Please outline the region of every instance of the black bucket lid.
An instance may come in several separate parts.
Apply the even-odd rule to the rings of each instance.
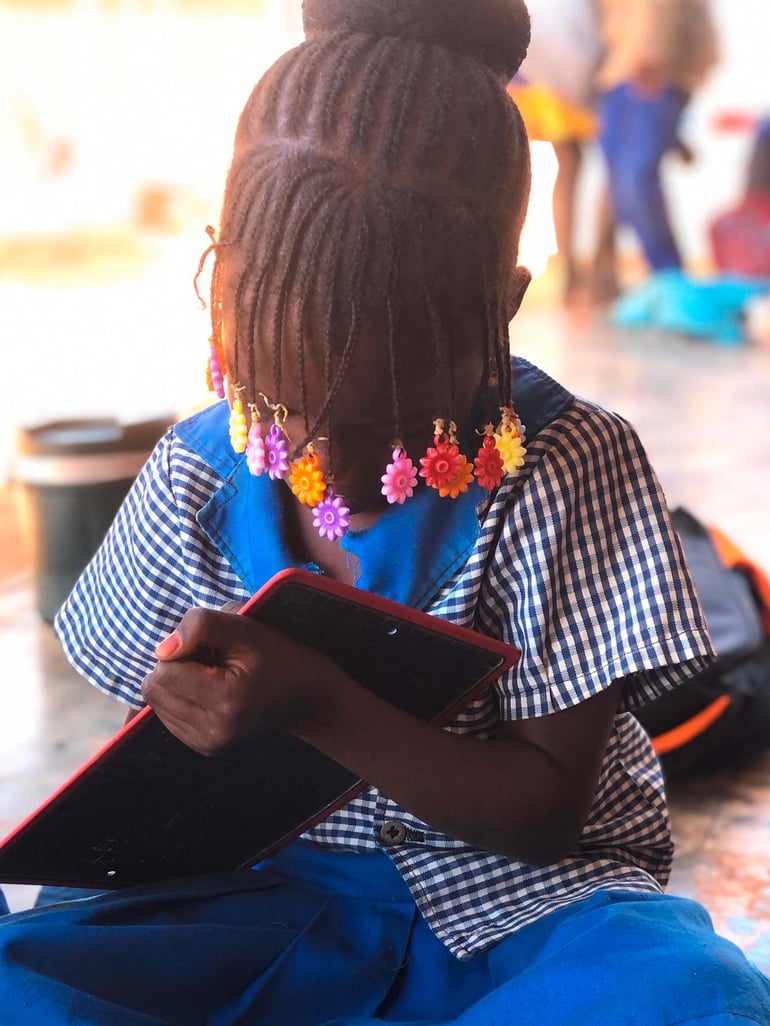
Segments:
[[[175,419],[171,413],[163,416],[139,422],[124,424],[113,418],[78,419],[54,421],[20,429],[17,438],[17,451],[19,455],[28,457],[41,456],[102,454],[109,452],[150,451]]]

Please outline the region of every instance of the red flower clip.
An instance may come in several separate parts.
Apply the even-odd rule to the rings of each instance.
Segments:
[[[474,462],[476,478],[481,487],[491,491],[499,486],[505,473],[503,460],[497,448],[493,435],[487,434]]]
[[[434,436],[434,446],[428,448],[426,455],[420,459],[421,469],[419,473],[429,486],[435,489],[440,489],[449,486],[458,476],[462,468],[462,458],[459,452],[458,446],[450,441],[447,435],[442,433]]]

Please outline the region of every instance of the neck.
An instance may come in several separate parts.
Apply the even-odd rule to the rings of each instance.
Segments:
[[[311,562],[316,564],[325,574],[333,579],[351,583],[355,582],[355,570],[350,564],[348,554],[342,550],[338,541],[333,542],[321,537],[313,525],[313,509],[298,502],[287,487],[283,492],[284,520],[289,544],[293,555],[300,562]],[[350,529],[356,531],[366,530],[375,524],[384,511],[384,507],[350,514]]]

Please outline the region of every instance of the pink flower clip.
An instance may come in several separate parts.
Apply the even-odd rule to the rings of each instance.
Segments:
[[[266,470],[267,458],[265,441],[262,436],[261,425],[255,407],[251,405],[252,418],[247,440],[246,457],[248,468],[251,474],[255,476],[259,476]]]
[[[392,461],[387,467],[386,472],[381,478],[383,486],[381,492],[386,498],[389,504],[403,504],[407,498],[411,498],[418,481],[416,468],[403,448],[397,447],[392,454]]]
[[[221,399],[225,398],[224,377],[216,345],[212,342],[209,349],[209,378],[211,385],[211,390]]]

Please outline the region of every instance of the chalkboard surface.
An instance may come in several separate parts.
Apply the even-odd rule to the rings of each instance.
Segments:
[[[252,865],[321,820],[367,785],[311,746],[286,735],[270,732],[230,754],[212,759],[193,752],[172,735],[148,708],[122,730],[0,845],[0,882],[110,888]],[[417,717],[444,725],[476,694],[516,661],[518,650],[491,638],[306,571],[286,570],[276,576],[240,610],[329,655],[366,688]]]

